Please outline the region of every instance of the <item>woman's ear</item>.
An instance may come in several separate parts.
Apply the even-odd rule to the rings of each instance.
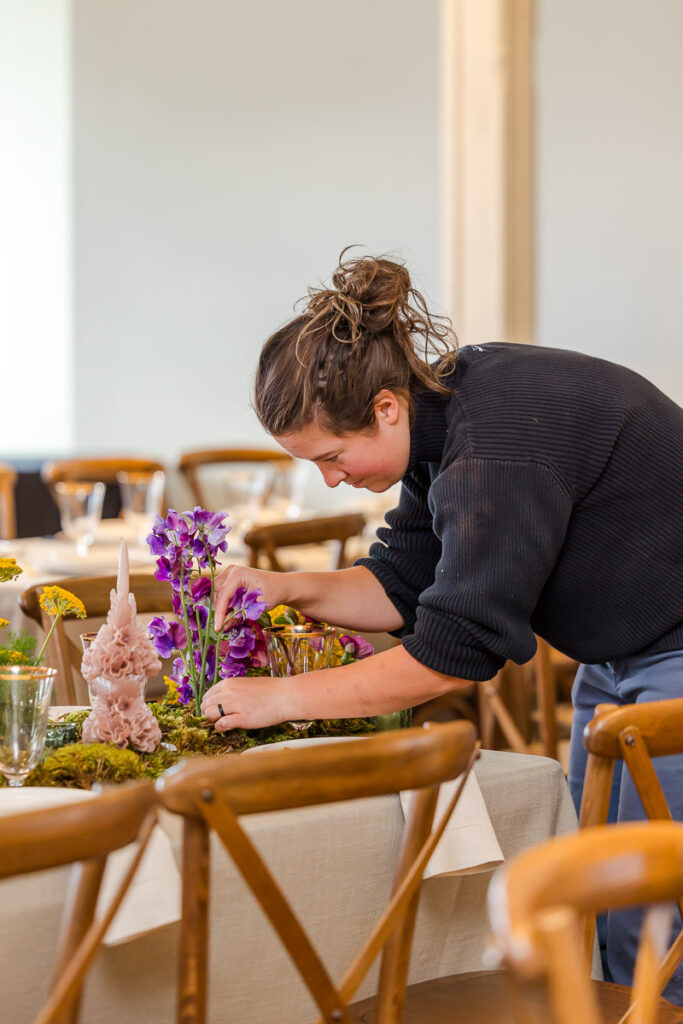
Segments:
[[[384,389],[377,394],[374,403],[374,412],[378,424],[383,423],[386,425],[391,426],[398,422],[401,414],[401,405],[399,397],[394,392]]]
[[[400,403],[397,395],[385,388],[375,396],[375,415],[378,425],[383,422],[385,426],[390,427],[397,423],[400,416]]]

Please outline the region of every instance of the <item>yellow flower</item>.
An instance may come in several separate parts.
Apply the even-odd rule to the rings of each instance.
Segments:
[[[44,586],[39,601],[42,609],[52,616],[58,616],[72,614],[79,618],[86,618],[87,614],[83,602],[70,592],[58,586]]]
[[[0,617],[0,630],[7,628],[10,624],[9,620]]]
[[[163,677],[167,689],[166,698],[167,703],[178,703],[177,696],[178,698],[178,691],[179,687],[178,682],[167,675]]]
[[[0,557],[0,581],[6,581],[11,580],[20,575],[23,571],[20,566],[18,566],[15,559],[10,557]]]

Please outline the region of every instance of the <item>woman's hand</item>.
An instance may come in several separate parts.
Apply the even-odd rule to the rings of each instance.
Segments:
[[[287,679],[280,677],[238,677],[219,681],[207,690],[202,700],[201,709],[208,721],[213,722],[217,731],[222,732],[237,728],[254,729],[276,724],[288,718]]]
[[[288,603],[286,586],[288,574],[235,565],[230,565],[216,577],[214,601],[216,629],[220,629],[225,618],[228,605],[236,590],[241,587],[251,590],[259,589],[269,609],[279,604]]]

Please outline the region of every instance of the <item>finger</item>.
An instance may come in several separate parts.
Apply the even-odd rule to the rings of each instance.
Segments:
[[[230,571],[233,567],[228,567],[225,571],[218,576],[216,581],[214,622],[216,630],[220,630],[223,624],[227,611],[228,604],[236,588],[231,581]]]
[[[238,728],[248,728],[244,720],[244,716],[238,712],[230,712],[216,721],[214,725],[215,730],[222,733],[228,731]]]

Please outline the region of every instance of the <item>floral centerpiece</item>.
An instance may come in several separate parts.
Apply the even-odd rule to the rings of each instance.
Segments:
[[[234,594],[221,629],[215,628],[214,595],[219,553],[227,551],[227,533],[226,514],[213,512],[197,507],[193,511],[180,514],[170,509],[165,519],[158,515],[148,541],[151,550],[157,557],[156,579],[169,581],[172,588],[172,607],[177,619],[170,620],[163,616],[155,617],[148,626],[158,653],[165,659],[177,652],[168,682],[174,700],[185,707],[193,702],[196,715],[200,714],[201,702],[205,691],[218,680],[266,670],[267,663],[266,646],[262,620],[266,607],[260,591],[241,588]]]
[[[194,704],[195,714],[200,715],[202,697],[208,688],[219,680],[239,676],[268,674],[268,658],[264,629],[276,625],[297,625],[311,620],[283,606],[268,613],[260,591],[239,588],[232,597],[221,630],[216,630],[214,614],[214,593],[219,554],[228,551],[226,514],[195,507],[193,511],[180,514],[170,509],[166,518],[158,516],[147,542],[157,558],[156,578],[170,582],[175,621],[159,615],[148,626],[158,653],[167,660],[176,651],[171,674],[167,678],[170,700],[183,706]],[[345,664],[373,653],[373,647],[360,636],[345,635],[336,640],[336,664]]]

